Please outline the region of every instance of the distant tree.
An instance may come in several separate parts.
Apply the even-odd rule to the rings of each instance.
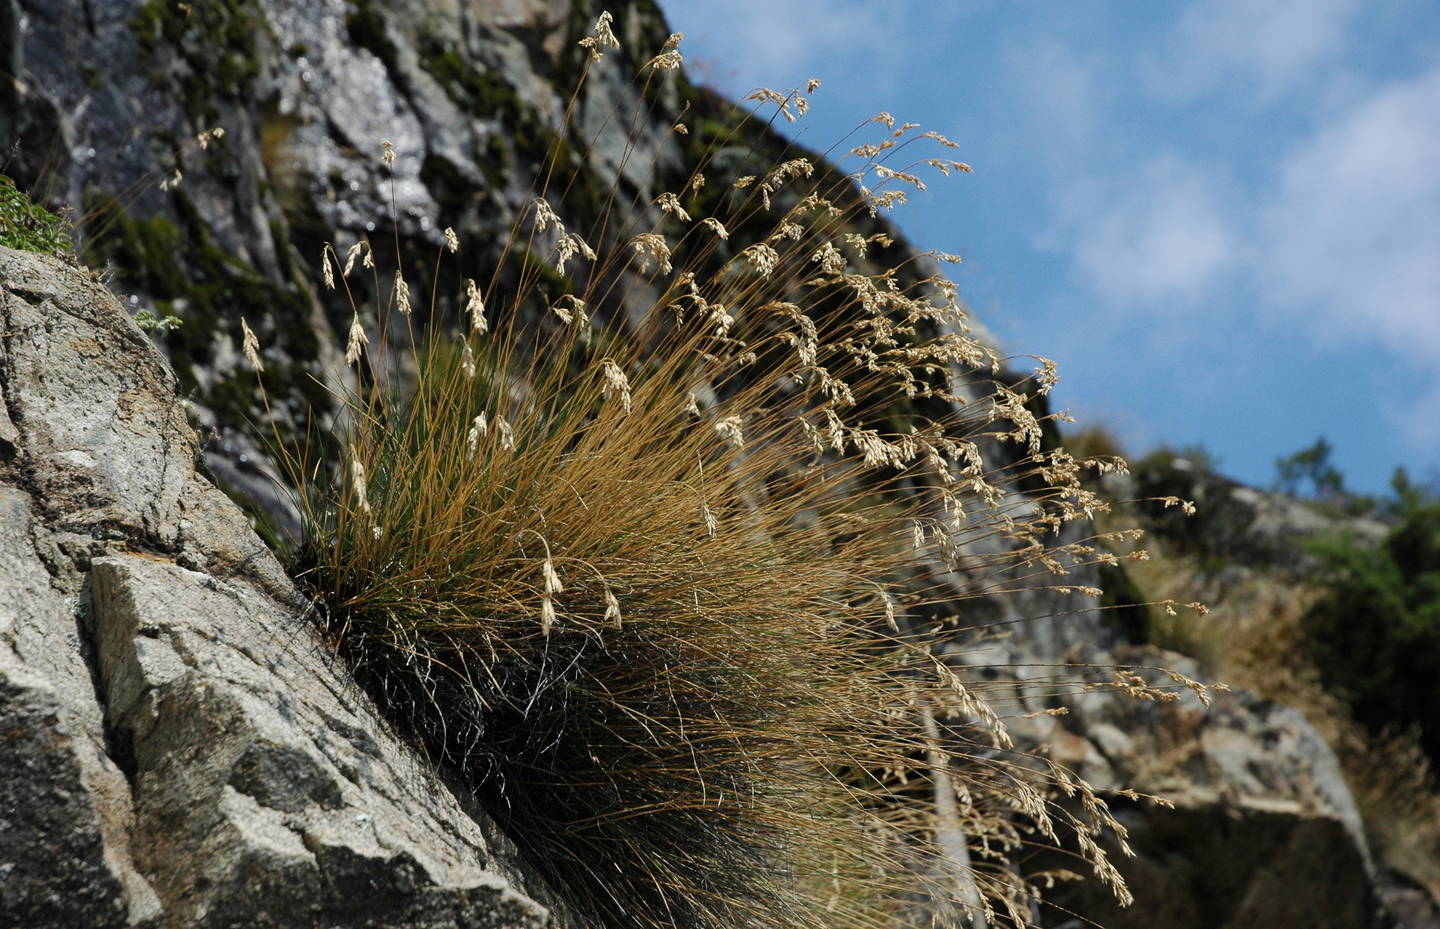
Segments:
[[[1440,471],[1431,471],[1428,477],[1417,481],[1409,473],[1405,467],[1399,465],[1393,473],[1390,482],[1392,497],[1383,501],[1381,508],[1382,515],[1403,519],[1409,514],[1429,504],[1440,503]]]
[[[1345,495],[1343,476],[1331,463],[1330,457],[1334,447],[1321,435],[1312,445],[1289,456],[1277,459],[1277,487],[1281,492],[1294,496],[1300,496],[1305,485],[1309,484],[1313,495],[1316,499],[1335,502]]]

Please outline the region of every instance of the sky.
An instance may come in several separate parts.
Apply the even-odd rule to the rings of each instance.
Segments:
[[[1440,3],[1430,0],[1187,0],[1164,2],[1045,0],[660,0],[695,79],[735,98],[760,85],[786,90],[820,78],[809,115],[786,131],[821,151],[881,110],[948,135],[975,172],[938,180],[893,217],[915,244],[963,256],[954,275],[968,304],[1008,352],[1041,354],[1058,361],[1062,380],[1052,397],[1085,425],[1106,426],[1133,458],[1159,446],[1204,445],[1224,473],[1262,487],[1275,479],[1275,461],[1326,436],[1350,490],[1382,493],[1398,464],[1420,479],[1440,479]]]

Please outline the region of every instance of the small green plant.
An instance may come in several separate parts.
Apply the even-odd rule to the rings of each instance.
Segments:
[[[71,254],[74,248],[66,221],[35,203],[6,176],[0,174],[0,245],[9,248],[62,256]]]
[[[183,325],[183,320],[179,317],[172,314],[158,315],[148,308],[140,310],[133,315],[132,319],[138,327],[147,332],[152,332],[162,335]]]
[[[357,372],[338,431],[284,452],[306,533],[291,561],[330,642],[380,704],[466,786],[587,924],[605,929],[882,927],[919,921],[1027,925],[1041,886],[1064,874],[1026,872],[1026,847],[1064,841],[1124,900],[1123,883],[1093,836],[1120,828],[1088,785],[1043,758],[1015,752],[982,684],[962,678],[941,634],[958,600],[1048,583],[1064,593],[1070,568],[1097,560],[1092,541],[1057,543],[1060,528],[1105,506],[1079,483],[1080,461],[1043,444],[1026,394],[1049,392],[1055,368],[1043,358],[1030,379],[999,377],[1002,358],[969,336],[953,283],[913,259],[884,263],[892,239],[874,216],[924,185],[915,171],[969,171],[962,163],[929,153],[892,167],[899,152],[954,143],[881,115],[878,141],[855,147],[852,175],[823,171],[799,152],[740,177],[725,177],[711,146],[680,189],[658,195],[635,229],[602,222],[582,236],[559,215],[576,180],[560,171],[540,181],[487,284],[466,281],[461,319],[424,321],[424,302],[399,270],[383,277],[367,241],[323,254],[325,285],[382,294],[368,320],[356,306],[345,359]],[[640,71],[647,90],[680,64],[677,35]],[[806,110],[815,81],[804,92],[755,94],[787,117]],[[618,46],[604,14],[584,44],[594,61]],[[458,238],[447,230],[439,261],[465,261]],[[243,323],[245,355],[261,370],[258,340]],[[973,577],[969,594],[932,578]]]

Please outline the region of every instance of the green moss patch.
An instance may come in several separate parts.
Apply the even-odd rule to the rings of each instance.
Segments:
[[[262,43],[273,40],[273,30],[258,0],[196,0],[183,4],[167,0],[149,0],[139,7],[128,23],[144,54],[153,56],[168,50],[189,65],[177,79],[185,102],[186,113],[200,125],[212,123],[219,117],[214,100],[246,101],[259,74]]]
[[[217,332],[229,333],[237,346],[241,342],[241,317],[266,341],[283,338],[283,351],[293,362],[267,361],[266,380],[271,399],[302,410],[307,404],[324,411],[331,406],[329,395],[307,373],[307,366],[319,353],[318,338],[312,327],[309,301],[298,288],[279,285],[237,256],[216,244],[190,202],[177,193],[179,222],[160,216],[145,218],[131,216],[112,196],[92,192],[86,199],[87,213],[108,217],[86,244],[85,259],[93,265],[111,264],[123,280],[153,297],[157,316],[177,316],[184,324],[163,333],[163,340],[183,390],[193,392],[224,421],[238,424],[255,417],[255,383],[248,370],[227,375],[202,392],[198,370],[212,363]]]

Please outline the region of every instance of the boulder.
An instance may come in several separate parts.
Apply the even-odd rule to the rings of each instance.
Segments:
[[[1066,653],[1051,674],[1072,681],[1058,697],[1054,687],[1037,681],[1026,683],[1029,712],[1060,711],[1015,722],[1017,740],[1080,774],[1100,790],[1128,833],[1129,856],[1114,836],[1101,836],[1136,900],[1126,909],[1089,882],[1063,887],[1053,900],[1052,925],[1080,928],[1075,913],[1110,929],[1241,929],[1254,926],[1371,929],[1400,926],[1382,896],[1360,815],[1334,752],[1298,711],[1239,690],[1211,690],[1188,686],[1170,672],[1192,681],[1200,676],[1196,663],[1182,655],[1147,646],[1119,648],[1112,652],[1079,645]],[[1115,676],[1117,668],[1137,675],[1149,685],[1148,694]]]
[[[1191,689],[1176,686],[1165,675],[1150,670],[1145,676],[1171,687],[1179,698],[1168,702],[1132,698],[1110,686],[1070,699],[1071,714],[1056,721],[1093,744],[1114,773],[1115,785],[1162,797],[1172,806],[1115,796],[1113,802],[1137,855],[1122,866],[1137,901],[1125,912],[1100,898],[1080,910],[1110,929],[1181,927],[1228,929],[1261,926],[1294,926],[1373,929],[1394,925],[1376,891],[1376,870],[1369,854],[1362,821],[1333,751],[1297,710],[1240,691],[1211,693],[1208,705]],[[1178,654],[1151,648],[1122,649],[1104,658],[1120,665],[1168,669],[1199,677],[1195,663]]]
[[[0,605],[0,733],[0,925],[35,927],[390,927],[530,929],[552,924],[551,912],[525,891],[524,868],[497,830],[386,725],[322,644],[282,569],[237,508],[208,481],[169,366],[93,274],[45,256],[0,249]]]

